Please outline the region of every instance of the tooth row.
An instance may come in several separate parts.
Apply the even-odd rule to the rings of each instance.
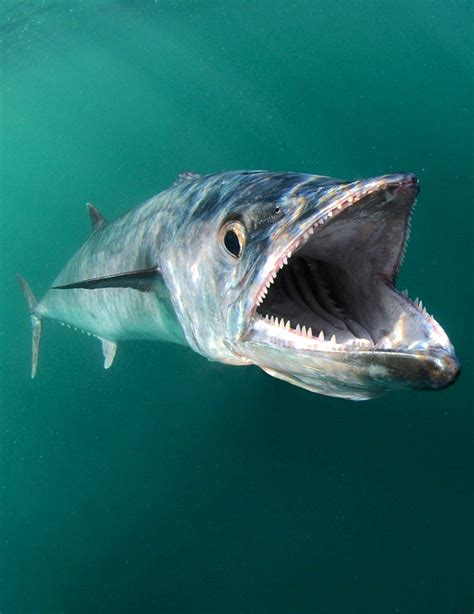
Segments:
[[[433,318],[433,316],[428,313],[425,306],[423,305],[422,300],[417,297],[413,302],[414,306],[425,316],[429,318]],[[404,290],[401,294],[406,298],[408,299],[409,298],[408,291]]]
[[[295,329],[292,329],[290,319],[285,322],[284,318],[273,317],[266,314],[265,318],[270,324],[305,337],[316,339],[321,342],[326,342],[324,332],[321,330],[317,336],[313,337],[312,329],[311,327],[301,326],[297,324]],[[360,338],[349,341],[346,345],[349,345],[353,348],[369,349],[374,347],[373,341],[364,338]],[[335,333],[334,333],[328,341],[334,345],[338,344]]]
[[[285,322],[284,318],[278,319],[278,317],[270,316],[265,314],[265,319],[270,322],[270,324],[274,325],[286,330],[295,332],[295,333],[306,337],[313,338],[313,333],[311,327],[301,326],[297,324],[295,329],[292,329],[290,319]],[[320,331],[317,337],[318,341],[325,341],[324,331]],[[337,335],[333,334],[330,340],[330,343],[337,344],[336,336]],[[360,341],[366,341],[365,339]]]
[[[293,252],[292,250],[289,250],[284,257],[281,262],[279,266],[280,269],[284,268],[282,267],[288,264],[288,260],[290,259]],[[298,248],[299,243],[294,246],[294,250],[297,246]]]
[[[351,347],[368,348],[370,349],[374,347],[374,343],[371,340],[363,338],[358,338],[360,339],[356,339],[352,340],[348,343]]]
[[[276,276],[276,274],[273,274],[270,279],[266,283],[264,287],[257,300],[257,305],[260,305],[263,301],[267,294],[271,284],[273,283]]]
[[[275,326],[279,326],[280,328],[285,329],[289,331],[291,330],[291,323],[289,319],[285,322],[284,318],[278,319],[278,317],[270,316],[265,314],[265,319]],[[312,337],[312,331],[311,327],[306,328],[305,326],[300,327],[299,323],[294,330],[297,333],[308,337]]]

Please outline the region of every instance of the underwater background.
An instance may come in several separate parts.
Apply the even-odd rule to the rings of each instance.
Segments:
[[[1,98],[0,189],[0,613],[117,612],[284,614],[368,613],[467,614],[473,612],[473,395],[472,391],[473,137],[473,4],[469,1],[305,1],[7,2],[0,5]],[[350,179],[411,170],[420,177],[421,189],[399,287],[420,296],[451,336],[464,370],[455,386],[437,393],[395,393],[373,401],[357,403],[315,395],[269,377],[255,367],[239,368],[211,363],[183,347],[156,343],[121,343],[113,369],[104,372],[98,341],[46,321],[37,380],[30,381],[30,324],[26,306],[14,278],[20,272],[40,297],[70,256],[87,237],[91,227],[84,204],[91,201],[112,219],[170,185],[181,170],[209,173],[235,169],[299,170]]]

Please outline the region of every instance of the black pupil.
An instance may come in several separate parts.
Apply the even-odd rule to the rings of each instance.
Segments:
[[[235,257],[239,257],[241,252],[241,248],[238,236],[236,234],[233,230],[228,230],[225,235],[224,240],[224,244],[227,250]]]

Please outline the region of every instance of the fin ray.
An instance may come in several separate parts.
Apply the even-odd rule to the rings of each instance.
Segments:
[[[101,339],[102,345],[102,350],[104,358],[104,368],[109,369],[112,365],[114,361],[116,353],[117,347],[117,343],[105,339]]]
[[[32,325],[32,357],[31,378],[34,379],[36,375],[38,366],[40,349],[41,338],[42,328],[42,320],[33,314],[31,317]]]
[[[198,179],[202,176],[200,174],[190,171],[186,171],[179,173],[177,178],[173,184],[173,186],[176,186],[181,184],[184,182]]]
[[[100,227],[106,223],[106,220],[99,210],[91,203],[86,204],[90,218],[93,232],[100,228]]]

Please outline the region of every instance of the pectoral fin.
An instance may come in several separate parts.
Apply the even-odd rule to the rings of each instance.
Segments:
[[[92,290],[108,288],[129,288],[138,290],[144,292],[149,292],[155,290],[161,282],[162,278],[161,273],[158,267],[151,267],[151,268],[126,272],[117,274],[83,280],[59,286],[53,286],[52,289],[64,290],[73,289],[83,289]]]

